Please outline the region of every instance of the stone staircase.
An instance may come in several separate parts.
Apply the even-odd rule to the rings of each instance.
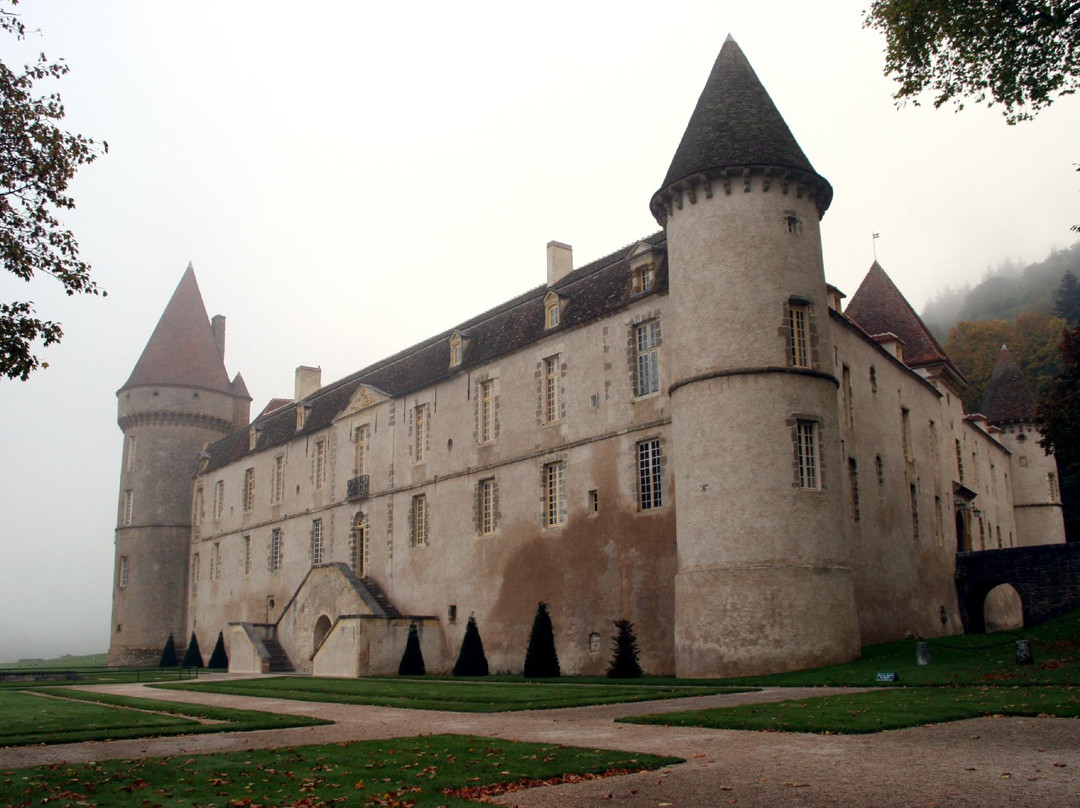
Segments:
[[[276,673],[286,673],[295,672],[295,669],[290,659],[285,651],[276,639],[268,639],[264,638],[263,643],[266,649],[270,654],[269,671]]]
[[[398,609],[392,603],[380,586],[374,579],[366,577],[358,579],[360,583],[376,601],[383,610],[386,617],[393,618],[398,618],[402,616]]]

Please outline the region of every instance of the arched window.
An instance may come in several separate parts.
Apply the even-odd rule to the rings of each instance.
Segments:
[[[353,519],[350,533],[349,546],[349,559],[350,567],[358,577],[366,577],[367,535],[367,526],[366,515],[362,512],[358,512]]]

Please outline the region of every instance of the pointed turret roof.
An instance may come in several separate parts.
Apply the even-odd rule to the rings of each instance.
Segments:
[[[990,383],[980,408],[981,413],[992,423],[997,424],[1013,421],[1027,421],[1035,419],[1036,400],[1021,370],[1012,357],[1006,345],[1002,346]]]
[[[165,309],[129,378],[120,390],[133,387],[162,385],[195,387],[236,395],[236,389],[230,383],[223,359],[215,341],[214,335],[192,267],[190,262]]]
[[[871,336],[893,333],[903,341],[903,362],[913,368],[944,362],[962,379],[964,378],[932,334],[878,262],[874,262],[845,310],[845,314]]]
[[[832,193],[831,186],[815,171],[735,40],[729,34],[718,56],[695,108],[658,194],[681,180],[697,175],[712,174],[726,168],[758,166],[787,169],[812,175],[824,184],[826,190],[821,211],[828,207]]]

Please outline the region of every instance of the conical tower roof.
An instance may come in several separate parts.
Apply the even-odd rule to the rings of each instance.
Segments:
[[[1021,370],[1012,357],[1006,345],[1002,346],[990,383],[980,408],[981,413],[993,424],[1015,421],[1029,421],[1035,418],[1036,400]]]
[[[729,34],[716,60],[671,163],[658,195],[680,181],[699,175],[713,176],[720,170],[738,167],[766,167],[790,170],[815,177],[825,188],[819,207],[822,214],[831,201],[832,187],[815,171],[736,41]]]
[[[133,371],[121,390],[133,387],[162,385],[194,387],[235,395],[235,390],[230,383],[223,359],[215,341],[213,332],[195,276],[193,267],[189,264],[156,326]]]
[[[944,350],[878,262],[874,261],[870,269],[846,308],[845,314],[871,336],[892,333],[904,341],[903,353],[904,363],[910,367],[918,367],[936,363],[946,363],[963,378]]]

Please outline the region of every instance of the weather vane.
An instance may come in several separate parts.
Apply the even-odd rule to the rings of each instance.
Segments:
[[[876,240],[880,237],[879,233],[874,232],[872,235],[872,242],[874,259],[875,263],[877,262],[876,247]]]

